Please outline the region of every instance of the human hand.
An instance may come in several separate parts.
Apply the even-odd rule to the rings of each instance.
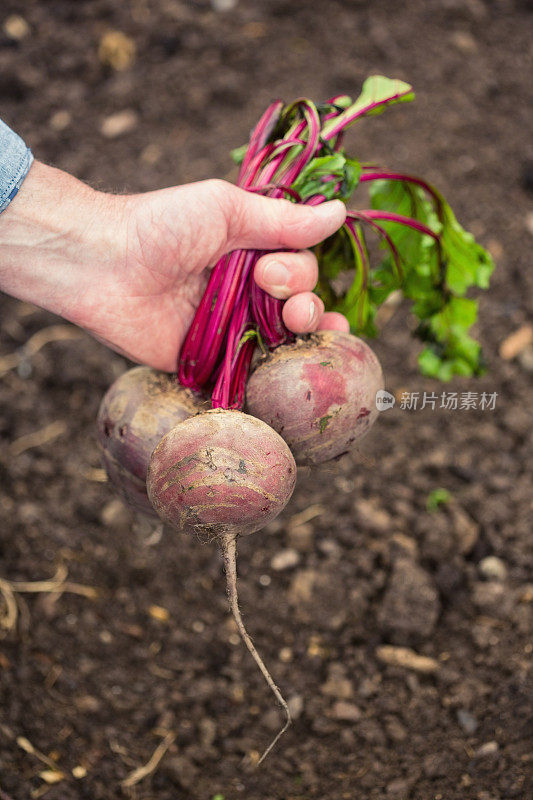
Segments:
[[[332,234],[344,223],[345,207],[339,200],[313,208],[251,194],[223,181],[212,180],[130,196],[116,196],[99,193],[60,171],[35,162],[18,195],[0,219],[0,245],[3,256],[0,268],[0,289],[64,316],[128,358],[167,371],[175,371],[179,351],[206,284],[208,271],[224,253],[239,248],[274,250],[260,259],[255,267],[255,279],[259,285],[273,296],[287,300],[283,310],[284,322],[293,332],[302,333],[324,328],[348,330],[348,321],[338,313],[324,313],[323,303],[312,291],[318,276],[316,258],[306,249]],[[275,252],[288,248],[298,252]]]

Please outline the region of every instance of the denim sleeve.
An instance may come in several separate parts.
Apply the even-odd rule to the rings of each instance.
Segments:
[[[22,139],[0,120],[0,213],[5,210],[18,191],[28,172],[33,161],[33,155]]]

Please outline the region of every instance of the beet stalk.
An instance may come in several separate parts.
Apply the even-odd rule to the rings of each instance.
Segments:
[[[413,310],[420,321],[416,334],[427,343],[419,361],[423,372],[445,378],[455,374],[478,374],[482,369],[478,345],[467,335],[476,313],[473,301],[459,300],[471,284],[486,287],[493,266],[490,258],[458,224],[443,196],[423,179],[369,165],[362,165],[346,154],[342,142],[347,127],[364,117],[382,113],[387,107],[414,99],[412,87],[401,81],[374,76],[365,81],[361,94],[355,101],[341,94],[318,106],[304,98],[287,105],[275,100],[266,110],[251,134],[248,145],[233,152],[240,169],[237,182],[242,188],[274,197],[288,196],[292,201],[315,205],[335,198],[347,201],[360,183],[370,187],[373,208],[350,212],[341,232],[315,248],[319,262],[319,291],[328,309],[341,311],[348,317],[353,334],[373,335],[375,311],[392,291],[399,290],[414,302]],[[267,295],[253,280],[253,269],[262,251],[236,251],[219,259],[180,353],[177,373],[183,386],[211,391],[214,407],[241,409],[244,403],[246,382],[257,343],[271,351],[295,340],[282,321],[283,302]],[[365,228],[378,234],[389,254],[377,268],[371,265],[366,243]],[[353,270],[352,286],[340,293],[335,278]]]

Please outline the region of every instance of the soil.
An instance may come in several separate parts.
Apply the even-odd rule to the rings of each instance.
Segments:
[[[52,342],[2,375],[0,386],[0,574],[11,581],[49,580],[63,564],[71,581],[99,589],[97,598],[69,592],[16,593],[18,620],[0,641],[0,787],[15,800],[44,796],[49,800],[136,798],[140,800],[300,800],[323,799],[496,800],[533,797],[531,644],[532,618],[532,350],[506,361],[499,356],[501,341],[531,318],[533,298],[531,188],[531,2],[504,0],[329,1],[242,0],[226,13],[205,0],[95,0],[91,2],[3,0],[0,21],[22,12],[29,28],[22,38],[0,35],[0,115],[30,141],[35,154],[106,190],[137,191],[213,176],[234,178],[227,152],[241,141],[272,96],[324,98],[338,92],[355,93],[366,75],[378,72],[412,81],[418,101],[363,123],[350,136],[351,148],[360,158],[423,174],[444,189],[462,221],[492,252],[498,263],[491,290],[482,300],[479,328],[490,370],[481,380],[457,380],[443,387],[419,376],[408,314],[400,308],[375,344],[391,392],[497,392],[495,410],[389,409],[354,455],[319,471],[302,471],[290,507],[266,532],[241,541],[239,557],[241,605],[251,634],[292,707],[296,722],[259,771],[252,766],[281,723],[281,716],[228,617],[220,557],[215,548],[136,523],[102,479],[93,425],[100,397],[127,364],[89,337]],[[4,296],[1,301],[1,356],[17,353],[32,334],[60,320]],[[120,30],[136,43],[134,63],[121,72],[103,64],[98,55],[101,38],[108,29]],[[162,741],[168,749],[153,774],[127,789],[120,781],[148,760]],[[125,110],[128,130],[112,139],[102,133],[103,120]],[[429,512],[427,504],[439,487],[448,490],[448,500]],[[31,447],[19,437],[41,430],[43,444]]]

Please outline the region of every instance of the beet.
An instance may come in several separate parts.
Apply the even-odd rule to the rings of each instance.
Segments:
[[[383,387],[382,371],[378,359],[367,344],[353,335],[337,331],[319,331],[288,345],[280,346],[259,363],[248,381],[246,400],[248,412],[267,423],[281,435],[289,446],[298,464],[319,464],[335,458],[346,452],[367,433],[378,415],[375,402],[376,392]]]
[[[296,463],[287,445],[277,433],[260,420],[235,410],[213,409],[177,424],[158,444],[151,457],[147,479],[148,497],[161,518],[183,532],[215,540],[222,550],[230,608],[242,639],[272,692],[285,713],[286,721],[264,752],[259,763],[267,756],[292,721],[289,708],[247,632],[239,609],[237,586],[236,537],[257,531],[278,515],[291,497],[296,482]]]
[[[113,383],[102,400],[97,417],[97,431],[103,462],[110,480],[131,507],[146,514],[154,514],[146,492],[146,477],[149,460],[154,448],[160,440],[173,426],[192,415],[208,408],[208,403],[192,392],[180,386],[175,377],[146,367],[137,367],[126,372]]]
[[[150,461],[147,484],[150,501],[160,517],[182,531],[211,539],[228,534],[245,535],[257,531],[277,516],[287,503],[293,491],[296,477],[296,466],[291,452],[281,437],[261,421],[239,411],[215,409],[188,419],[172,428],[155,448]]]

